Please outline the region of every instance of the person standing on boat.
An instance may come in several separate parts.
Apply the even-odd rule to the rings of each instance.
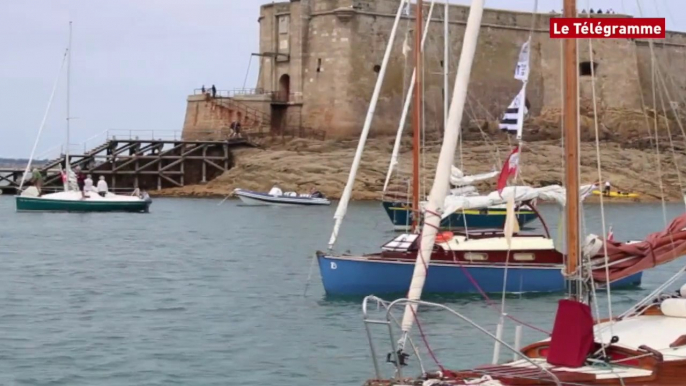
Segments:
[[[85,180],[85,176],[81,170],[81,168],[77,166],[74,170],[75,170],[76,174],[77,184],[78,188],[81,193],[82,198],[86,198],[84,191]]]
[[[609,180],[605,182],[604,191],[603,189],[603,194],[608,195],[609,197],[611,190],[611,184]]]
[[[102,197],[105,197],[108,191],[108,185],[106,181],[104,176],[100,176],[97,185],[97,190],[98,194]]]
[[[216,90],[217,92],[215,85],[213,84],[211,88],[212,96],[212,98],[216,98]]]
[[[43,179],[42,175],[38,169],[38,168],[34,167],[32,171],[32,175],[31,179],[34,185],[38,191],[38,195],[40,196],[42,195],[42,191]]]

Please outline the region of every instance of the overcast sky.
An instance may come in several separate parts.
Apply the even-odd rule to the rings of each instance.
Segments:
[[[209,87],[213,83],[220,89],[241,88],[248,73],[246,88],[255,86],[258,62],[254,60],[248,75],[249,54],[258,51],[259,5],[269,1],[261,0],[0,0],[0,157],[26,157],[30,154],[68,39],[68,22],[73,20],[72,78],[71,87],[72,143],[79,143],[108,129],[127,130],[182,130],[187,95],[203,84]],[[65,141],[65,81],[63,76],[36,155]],[[686,30],[686,0],[640,0],[645,16],[667,15],[667,27],[672,30]],[[590,0],[590,6],[638,15],[637,0]],[[486,0],[487,7],[531,11],[535,0]],[[540,12],[561,8],[562,0],[538,0]],[[579,8],[588,8],[589,1],[579,0]],[[468,4],[469,0],[452,0],[456,4]],[[105,139],[101,137],[93,140],[89,146]]]

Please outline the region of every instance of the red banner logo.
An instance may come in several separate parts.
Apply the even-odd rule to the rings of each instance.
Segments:
[[[649,39],[664,39],[666,34],[665,18],[550,18],[550,38],[565,39],[588,38],[611,39],[628,39],[632,38]]]

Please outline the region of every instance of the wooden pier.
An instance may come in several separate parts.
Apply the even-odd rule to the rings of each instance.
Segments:
[[[111,191],[131,191],[135,189],[153,190],[209,182],[234,166],[232,149],[243,147],[258,147],[247,138],[232,138],[222,141],[188,141],[172,139],[119,139],[112,136],[100,145],[80,154],[70,154],[70,163],[72,168],[80,167],[84,173],[92,175],[95,183],[100,176],[104,176]],[[44,178],[44,191],[62,190],[62,182],[60,170],[65,168],[65,157],[62,155],[38,167]],[[25,168],[0,169],[0,191],[4,194],[16,194]]]

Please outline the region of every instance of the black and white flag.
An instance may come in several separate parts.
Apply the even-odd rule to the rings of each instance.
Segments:
[[[516,134],[518,139],[521,138],[523,124],[524,118],[528,112],[527,102],[525,96],[525,89],[526,85],[524,85],[521,90],[508,107],[500,122],[499,127],[501,131],[505,131],[511,134]]]

